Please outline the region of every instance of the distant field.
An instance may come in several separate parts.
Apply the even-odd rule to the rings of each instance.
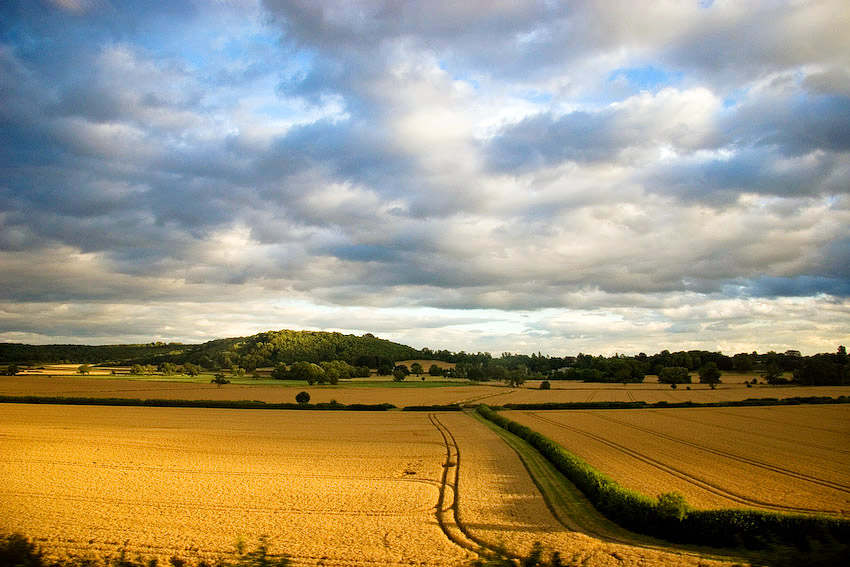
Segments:
[[[267,402],[294,402],[296,394],[303,390],[311,394],[311,403],[328,402],[334,399],[343,404],[366,403],[391,403],[397,406],[447,404],[472,401],[501,393],[503,388],[470,383],[464,384],[412,380],[395,384],[391,379],[378,382],[355,382],[311,387],[303,382],[255,382],[247,380],[218,387],[207,380],[193,380],[175,381],[73,376],[15,376],[0,378],[0,395],[21,395],[118,398],[208,400],[255,400]]]
[[[397,384],[389,378],[366,381],[341,381],[340,385],[308,386],[306,382],[242,379],[220,387],[209,383],[209,376],[194,378],[186,376],[82,376],[54,374],[50,376],[38,375],[0,376],[0,395],[25,395],[48,396],[159,399],[217,400],[255,400],[274,403],[293,402],[296,394],[303,390],[309,393],[313,403],[325,403],[335,400],[344,404],[367,403],[390,403],[397,406],[485,403],[489,404],[605,401],[694,402],[730,401],[761,397],[782,398],[812,396],[836,397],[850,394],[850,386],[838,387],[760,386],[748,388],[741,384],[723,384],[713,391],[704,385],[694,384],[689,391],[681,387],[675,390],[656,383],[631,384],[627,385],[571,382],[552,382],[552,390],[538,390],[539,382],[531,381],[521,388],[512,388],[497,382],[476,383],[461,381],[435,380],[427,376],[425,382],[412,378]]]
[[[169,556],[196,554],[209,557],[229,552],[239,537],[250,547],[262,533],[268,535],[275,551],[288,553],[297,565],[468,565],[472,548],[504,546],[525,553],[536,540],[588,567],[616,565],[707,566],[717,563],[692,556],[606,543],[566,529],[554,519],[516,454],[493,432],[467,414],[258,411],[170,408],[120,408],[10,404],[0,407],[0,477],[0,530],[19,530],[30,535],[51,554],[78,551],[114,552],[119,549],[159,557],[165,565]]]
[[[743,383],[723,383],[713,390],[703,384],[679,385],[677,389],[651,381],[635,384],[602,384],[562,381],[551,381],[551,390],[538,390],[539,381],[526,382],[523,388],[515,389],[505,389],[500,395],[490,398],[486,403],[493,405],[502,405],[510,403],[521,403],[635,401],[680,403],[690,401],[699,403],[743,400],[749,398],[783,398],[817,396],[834,397],[850,395],[850,386],[821,387],[801,386],[776,386],[758,385],[747,388]]]
[[[570,411],[508,411],[505,416],[550,437],[623,485],[654,496],[674,490],[683,493],[691,504],[701,508],[750,507],[792,512],[827,513],[850,518],[850,407],[843,405],[823,406]]]

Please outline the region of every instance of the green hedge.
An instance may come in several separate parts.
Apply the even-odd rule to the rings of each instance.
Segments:
[[[761,549],[780,545],[804,548],[812,542],[850,542],[850,521],[831,517],[787,514],[745,509],[696,510],[688,507],[683,500],[676,506],[676,497],[672,498],[673,504],[625,488],[552,440],[495,412],[483,404],[476,409],[480,415],[524,440],[546,457],[557,469],[576,485],[602,514],[629,530],[676,542],[717,547],[743,547],[749,549]]]
[[[155,399],[111,398],[76,397],[8,396],[2,395],[0,399],[0,403],[13,403],[79,405],[116,406],[167,407],[196,408],[260,409],[289,410],[339,410],[362,411],[384,411],[396,408],[393,404],[386,403],[378,404],[358,404],[322,403],[310,404],[288,403],[268,403],[260,401],[238,400],[189,400]]]
[[[405,406],[402,411],[462,411],[463,409],[462,405],[452,404],[447,405],[423,405]]]
[[[596,409],[634,409],[667,408],[718,407],[742,407],[788,405],[815,404],[839,404],[850,403],[850,396],[826,397],[818,397],[769,398],[749,398],[744,400],[734,401],[704,402],[672,402],[662,401],[651,403],[643,401],[627,402],[623,401],[593,402],[558,402],[536,403],[508,403],[501,407],[506,409],[529,410]]]

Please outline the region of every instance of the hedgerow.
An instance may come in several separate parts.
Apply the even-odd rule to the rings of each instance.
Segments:
[[[156,399],[112,398],[77,397],[7,396],[0,396],[0,403],[19,403],[42,404],[118,406],[166,407],[187,408],[263,409],[312,410],[386,411],[397,407],[392,404],[387,403],[375,404],[342,404],[334,402],[328,403],[305,404],[295,403],[271,403],[259,401],[239,400],[190,400]]]

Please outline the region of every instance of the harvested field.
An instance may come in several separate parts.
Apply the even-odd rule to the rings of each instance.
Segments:
[[[135,379],[117,379],[65,376],[25,376],[0,377],[0,395],[21,395],[120,398],[212,400],[255,400],[267,402],[294,402],[295,395],[302,390],[310,393],[312,403],[329,402],[334,399],[343,404],[363,404],[390,403],[396,406],[450,404],[485,397],[495,392],[501,393],[501,389],[476,384],[427,387],[417,384],[395,384],[391,382],[377,386],[351,384],[329,385],[311,387],[306,384],[289,385],[285,384],[276,385],[228,384],[220,388],[205,381],[159,381]]]
[[[585,402],[599,402],[616,401],[621,402],[644,401],[651,403],[664,401],[672,403],[678,403],[690,401],[697,403],[732,401],[738,401],[750,398],[783,398],[817,396],[834,397],[850,395],[850,386],[819,387],[803,386],[773,386],[759,385],[748,388],[743,384],[722,384],[713,390],[703,384],[679,385],[677,389],[673,389],[668,386],[650,382],[626,385],[552,381],[550,390],[538,390],[539,382],[533,381],[525,384],[523,388],[515,389],[504,389],[504,393],[485,400],[488,405],[502,405],[510,403]]]
[[[608,543],[566,529],[554,519],[515,452],[489,429],[467,414],[298,412],[157,408],[124,408],[7,404],[0,407],[0,474],[6,481],[0,489],[0,530],[26,532],[53,554],[91,550],[109,553],[119,548],[165,559],[173,554],[211,556],[229,552],[241,536],[250,547],[259,535],[268,534],[274,551],[288,553],[297,565],[465,565],[475,555],[467,549],[502,544],[525,553],[536,540],[591,567],[654,565],[717,565],[695,556]]]
[[[553,439],[623,485],[654,496],[671,491],[680,491],[692,505],[702,508],[743,507],[803,513],[825,513],[850,518],[850,407],[843,405],[817,406],[627,410],[505,412],[506,417],[528,426]]]

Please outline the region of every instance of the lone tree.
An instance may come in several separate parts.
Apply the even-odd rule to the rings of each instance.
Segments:
[[[308,404],[311,398],[309,393],[305,391],[301,391],[296,395],[295,399],[297,403],[302,404]]]
[[[221,373],[217,373],[211,381],[211,383],[215,383],[219,389],[223,384],[228,384],[231,382]]]
[[[688,370],[684,367],[664,367],[659,371],[658,378],[658,382],[662,384],[680,384],[691,383],[692,379]]]
[[[78,367],[78,373],[82,375],[88,375],[91,371],[91,366],[87,364],[83,364]]]
[[[709,362],[699,370],[699,382],[709,384],[713,390],[717,384],[721,382],[720,378],[722,374],[715,362]]]
[[[7,370],[7,375],[12,376],[14,376],[18,374],[19,370],[19,368],[17,364],[12,363],[8,365]]]
[[[410,372],[413,374],[418,376],[423,374],[424,370],[421,364],[417,362],[413,362],[410,368]]]

